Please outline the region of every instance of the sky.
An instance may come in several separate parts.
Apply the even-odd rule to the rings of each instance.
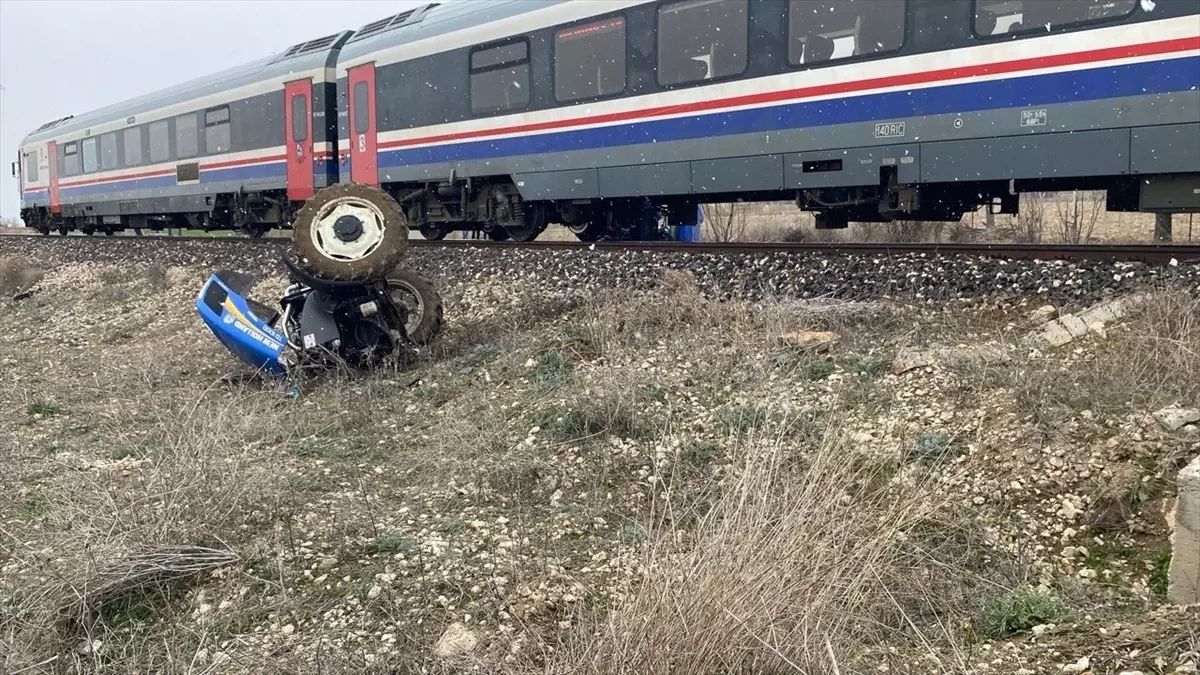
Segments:
[[[85,112],[270,55],[299,42],[347,29],[354,30],[372,21],[424,3],[418,0],[0,0],[0,217],[15,218],[19,215],[19,187],[10,170],[22,138],[47,121]]]

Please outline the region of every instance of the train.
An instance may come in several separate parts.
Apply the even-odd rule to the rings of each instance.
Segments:
[[[1200,3],[1190,0],[451,0],[409,8],[363,26],[299,43],[253,63],[89,112],[48,122],[23,138],[12,171],[19,178],[22,220],[44,233],[106,233],[133,228],[227,229],[258,237],[274,228],[292,228],[325,191],[354,184],[387,195],[404,219],[398,226],[435,240],[464,229],[495,240],[533,241],[549,226],[563,226],[581,240],[645,238],[648,222],[693,226],[704,203],[788,201],[813,214],[818,229],[899,220],[955,221],[980,208],[1015,215],[1022,191],[1104,190],[1109,211],[1200,212]],[[349,222],[350,204],[310,216]]]

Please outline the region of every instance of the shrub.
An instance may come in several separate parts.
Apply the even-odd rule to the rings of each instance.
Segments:
[[[1061,621],[1067,614],[1066,607],[1060,599],[1050,594],[1029,586],[1022,586],[1010,592],[991,598],[984,603],[982,620],[980,626],[981,633],[988,638],[999,639],[1027,631],[1038,625]]]

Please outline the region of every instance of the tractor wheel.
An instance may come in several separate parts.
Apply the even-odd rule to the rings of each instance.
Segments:
[[[441,331],[444,322],[442,298],[429,280],[411,269],[397,268],[388,273],[387,280],[390,294],[394,301],[405,306],[408,312],[408,319],[405,329],[409,338],[416,344],[425,345],[433,341]]]
[[[301,265],[317,276],[333,280],[365,280],[381,278],[396,267],[406,251],[408,240],[408,227],[400,207],[392,197],[380,188],[356,183],[328,186],[308,200],[296,215],[293,225],[293,239]]]

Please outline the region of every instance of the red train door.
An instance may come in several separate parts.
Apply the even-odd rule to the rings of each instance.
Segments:
[[[352,182],[378,186],[377,134],[375,96],[375,63],[371,63],[348,70],[350,136],[349,140],[351,159],[351,178]]]
[[[55,141],[50,141],[47,148],[48,160],[49,191],[50,207],[50,212],[54,214],[61,214],[61,208],[59,196],[58,166],[57,157],[57,145]]]
[[[313,154],[312,127],[312,86],[311,79],[285,83],[285,105],[287,113],[285,117],[286,149],[286,175],[288,195],[289,199],[295,201],[307,200],[314,195],[314,174],[315,166]]]

